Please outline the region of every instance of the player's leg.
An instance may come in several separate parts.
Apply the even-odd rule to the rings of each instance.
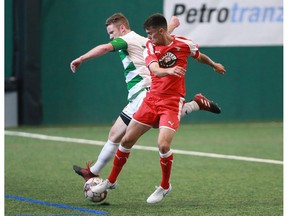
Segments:
[[[74,171],[78,174],[83,177],[85,181],[89,180],[90,178],[95,177],[100,175],[100,172],[104,167],[114,156],[119,146],[119,144],[121,140],[125,133],[127,126],[124,122],[120,116],[119,116],[114,124],[110,130],[108,139],[106,143],[104,145],[99,155],[95,164],[90,167],[90,163],[86,161],[86,168],[82,168],[76,165],[73,166]]]
[[[126,131],[126,133],[121,142],[121,144],[118,149],[114,158],[113,167],[108,178],[108,179],[111,183],[115,183],[119,174],[127,160],[130,154],[130,151],[133,146],[141,136],[151,128],[150,126],[144,125],[133,120],[132,120],[129,125]]]
[[[184,98],[178,97],[172,96],[174,97],[162,97],[162,99],[157,102],[157,110],[159,110],[158,115],[160,116],[159,125],[158,145],[160,157],[160,164],[162,172],[162,178],[159,187],[147,198],[147,203],[157,203],[161,201],[172,189],[170,182],[170,178],[172,169],[173,157],[173,153],[171,149],[171,145],[174,134],[178,128],[180,124],[180,116],[184,101]]]
[[[101,183],[96,186],[91,188],[92,191],[97,193],[101,193],[108,189],[113,189],[115,188],[117,179],[123,167],[126,163],[129,157],[130,153],[130,151],[133,146],[141,136],[151,128],[151,127],[137,122],[132,120],[129,125],[118,149],[115,155],[112,168],[109,177]]]
[[[113,159],[116,152],[119,146],[121,140],[126,132],[127,126],[124,122],[121,117],[118,117],[116,121],[110,130],[108,139],[101,151],[96,162],[93,166],[90,167],[90,171],[94,174],[99,176],[100,172],[111,159]]]
[[[125,133],[128,125],[130,122],[133,115],[140,107],[142,102],[146,95],[146,91],[142,91],[139,95],[127,104],[127,105],[123,110],[118,118],[110,130],[107,142],[106,142],[101,151],[95,164],[90,167],[90,164],[86,163],[87,168],[82,168],[78,166],[74,165],[73,168],[75,172],[83,177],[86,181],[90,178],[95,176],[99,176],[101,171],[106,165],[114,156],[119,146],[119,144]]]
[[[161,182],[159,187],[157,187],[155,191],[148,197],[147,202],[151,204],[160,202],[172,189],[172,187],[170,183],[170,178],[172,169],[173,159],[173,153],[171,149],[171,144],[175,131],[169,128],[163,128],[163,127],[159,129],[158,143],[160,158],[160,164],[162,172],[162,177]]]
[[[109,161],[113,159],[121,141],[124,136],[126,132],[126,130],[131,120],[134,113],[138,110],[142,103],[142,102],[146,95],[146,91],[143,91],[135,98],[131,101],[128,104],[123,110],[122,112],[110,130],[108,140],[101,151],[95,164],[90,168],[91,172],[95,174],[99,174],[102,169]]]
[[[130,150],[140,137],[151,128],[154,123],[158,121],[158,118],[156,110],[154,107],[155,105],[155,101],[153,97],[147,96],[143,101],[137,112],[133,115],[133,119],[131,121],[128,126],[125,134],[121,141],[121,144],[115,155],[112,169],[108,178],[103,183],[99,184],[92,189],[93,192],[101,193],[107,189],[111,189],[115,188],[116,180],[127,160],[130,154]]]
[[[182,110],[181,117],[182,117],[189,114],[194,111],[203,110],[218,114],[221,113],[221,109],[218,105],[201,94],[199,93],[194,96],[194,99],[190,101],[185,103]]]

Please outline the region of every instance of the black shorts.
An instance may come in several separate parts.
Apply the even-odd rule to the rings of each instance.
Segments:
[[[123,112],[121,112],[120,116],[124,123],[128,126],[131,120],[131,117],[130,117]]]

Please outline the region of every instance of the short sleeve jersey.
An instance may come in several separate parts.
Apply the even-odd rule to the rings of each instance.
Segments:
[[[114,51],[118,51],[124,68],[124,74],[128,92],[128,101],[132,100],[141,92],[151,85],[151,79],[149,70],[146,66],[145,61],[143,56],[143,52],[145,48],[146,42],[149,40],[139,35],[133,31],[132,31],[127,34],[118,38],[116,38],[110,42],[114,46]]]
[[[144,53],[144,57],[146,62],[147,68],[153,62],[157,61],[160,67],[164,68],[168,68],[172,67],[179,66],[186,69],[188,62],[188,57],[198,58],[200,54],[198,49],[198,45],[194,43],[190,40],[186,38],[178,36],[173,36],[173,41],[167,46],[157,46],[151,43],[150,39],[146,45],[147,48]],[[186,94],[185,81],[185,76],[178,77],[173,75],[168,75],[161,77],[155,76],[151,71],[152,82],[150,91],[164,94],[180,96],[184,98]]]

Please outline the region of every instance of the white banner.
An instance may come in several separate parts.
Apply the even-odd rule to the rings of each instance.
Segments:
[[[206,46],[264,46],[283,45],[283,0],[164,0],[164,15],[169,22],[171,16],[176,15],[180,20],[180,26],[172,33],[183,36],[191,39],[201,47]]]

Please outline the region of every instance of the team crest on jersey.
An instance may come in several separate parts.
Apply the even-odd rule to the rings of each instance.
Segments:
[[[159,61],[160,66],[165,67],[171,67],[176,63],[177,59],[176,55],[175,54],[171,52],[168,52],[160,58]]]

